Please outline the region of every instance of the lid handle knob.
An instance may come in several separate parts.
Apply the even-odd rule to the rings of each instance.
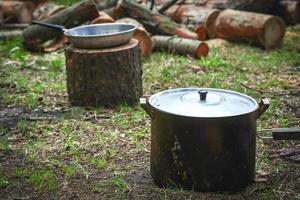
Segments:
[[[208,91],[206,90],[199,90],[198,93],[200,96],[200,101],[205,101],[206,100]]]

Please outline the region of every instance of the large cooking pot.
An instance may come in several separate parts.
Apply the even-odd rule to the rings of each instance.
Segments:
[[[148,99],[142,97],[140,100],[141,105],[151,118],[151,162],[150,171],[156,185],[163,186],[175,185],[187,189],[191,189],[199,191],[234,190],[244,187],[253,181],[255,170],[256,130],[256,120],[267,108],[269,105],[268,99],[262,99],[260,105],[252,98],[246,95],[232,91],[219,89],[205,88],[181,88],[168,90],[155,94]]]
[[[86,49],[97,49],[117,46],[128,43],[132,37],[137,27],[135,25],[126,23],[109,23],[101,24],[85,25],[69,29],[67,29],[63,26],[59,25],[42,22],[36,21],[32,21],[32,24],[36,24],[55,29],[62,31],[64,35],[68,37],[69,41],[74,47]]]

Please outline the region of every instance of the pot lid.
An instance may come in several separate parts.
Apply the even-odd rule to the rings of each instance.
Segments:
[[[168,113],[182,116],[193,117],[225,117],[241,115],[255,111],[258,107],[257,102],[252,98],[246,95],[236,92],[228,90],[208,88],[180,88],[178,89],[172,89],[160,92],[153,95],[149,98],[149,102],[151,106],[160,111]]]

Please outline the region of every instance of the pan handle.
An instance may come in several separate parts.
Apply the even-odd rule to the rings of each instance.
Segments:
[[[51,28],[59,30],[62,32],[65,32],[66,30],[64,26],[53,24],[43,22],[39,21],[37,21],[33,20],[32,23],[33,24],[35,24]]]
[[[270,104],[270,100],[268,98],[264,97],[261,99],[261,103],[260,101],[259,106],[257,110],[256,111],[256,119],[257,119],[266,111]]]
[[[278,140],[300,140],[300,128],[274,128],[273,127],[272,132],[273,139]]]
[[[152,119],[154,119],[154,113],[152,108],[149,103],[148,98],[149,97],[144,97],[140,98],[140,104],[141,106],[151,118]]]

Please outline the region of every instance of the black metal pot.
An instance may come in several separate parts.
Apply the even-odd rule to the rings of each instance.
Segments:
[[[260,105],[252,98],[243,94],[227,90],[204,88],[183,88],[164,91],[151,96],[149,99],[141,98],[141,105],[151,118],[151,175],[156,185],[161,186],[167,186],[171,185],[193,190],[200,191],[235,190],[244,187],[253,181],[255,170],[256,130],[256,119],[266,110],[269,105],[268,99],[264,99]]]

